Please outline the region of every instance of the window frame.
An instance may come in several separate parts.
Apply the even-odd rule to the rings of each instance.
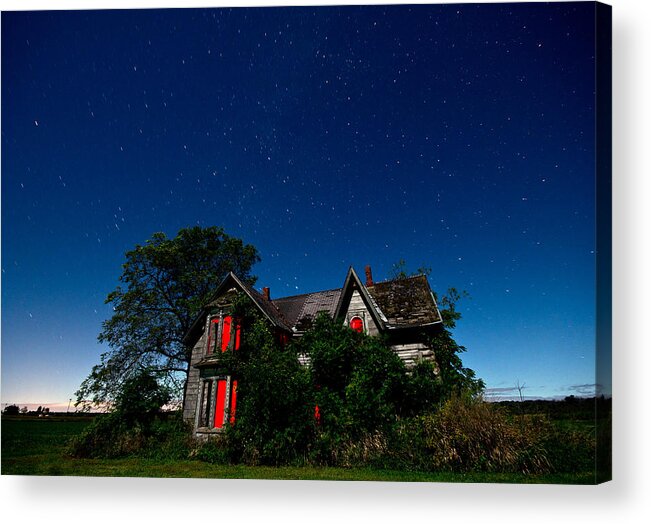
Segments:
[[[229,314],[224,314],[224,310],[220,310],[218,314],[207,315],[207,334],[204,352],[205,356],[217,355],[230,350],[239,350],[241,342],[241,321],[239,318]],[[225,348],[223,344],[224,336],[224,324],[227,319],[229,328],[227,344]]]
[[[219,432],[223,431],[228,423],[234,424],[237,399],[237,385],[238,381],[229,375],[217,375],[215,376],[201,379],[200,386],[200,396],[196,415],[195,426],[198,432]],[[224,405],[223,405],[221,425],[216,427],[215,423],[220,381],[225,383]]]
[[[367,331],[366,327],[365,316],[363,315],[357,314],[353,314],[348,320],[348,327],[354,331],[360,333],[366,333]],[[361,323],[361,331],[356,330],[358,329],[353,328],[352,323],[355,319],[359,319]]]

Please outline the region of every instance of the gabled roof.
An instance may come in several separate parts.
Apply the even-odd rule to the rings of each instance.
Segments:
[[[403,278],[377,283],[367,288],[368,292],[386,317],[388,327],[412,327],[440,323],[442,319],[425,274]]]
[[[315,318],[318,313],[324,311],[333,317],[341,293],[341,289],[330,290],[317,292],[293,296],[272,300],[273,303],[281,313],[286,321],[294,328],[298,330],[298,326],[302,325],[307,321]]]
[[[197,317],[183,340],[186,345],[199,335],[210,308],[214,306],[220,297],[234,287],[246,293],[263,314],[274,326],[287,331],[300,332],[305,330],[321,310],[336,319],[344,315],[354,292],[357,290],[380,331],[425,326],[442,323],[441,316],[426,277],[421,275],[376,283],[367,287],[360,280],[354,269],[350,267],[342,288],[286,297],[270,300],[230,272],[219,285],[212,298]]]
[[[273,305],[272,301],[268,300],[260,293],[252,287],[241,280],[234,273],[230,272],[222,281],[213,295],[213,297],[203,308],[184,337],[183,342],[188,344],[199,334],[210,308],[214,306],[217,299],[230,289],[234,287],[238,288],[248,295],[252,301],[272,324],[286,330],[291,330],[291,326],[286,322],[278,309]]]
[[[269,300],[251,286],[238,280],[242,288],[268,319],[277,327],[287,330],[291,329],[292,325],[288,323],[280,311],[275,305],[273,301]]]
[[[361,295],[362,299],[380,330],[385,329],[387,318],[383,315],[381,310],[369,294],[367,289],[362,283],[351,265],[348,271],[336,309],[334,314],[334,318],[342,317],[345,310],[348,306],[352,297],[354,291],[358,291]]]

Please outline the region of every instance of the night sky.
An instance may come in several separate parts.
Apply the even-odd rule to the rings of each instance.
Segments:
[[[2,403],[67,403],[105,349],[95,341],[103,320],[112,314],[104,299],[117,285],[125,252],[160,230],[173,237],[181,227],[218,225],[259,249],[262,260],[253,271],[275,297],[340,287],[351,264],[360,272],[370,263],[376,280],[387,279],[393,264],[404,258],[408,268],[431,267],[430,284],[439,294],[452,286],[471,293],[461,304],[463,317],[455,331],[457,341],[468,348],[463,361],[487,382],[488,392],[501,398],[512,396],[518,380],[527,396],[551,397],[594,393],[595,376],[594,5],[590,3],[210,9],[2,13]]]

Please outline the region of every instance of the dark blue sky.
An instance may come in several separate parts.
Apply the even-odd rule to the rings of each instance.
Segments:
[[[519,380],[533,397],[579,394],[595,381],[594,4],[586,3],[211,9],[2,13],[2,402],[67,402],[104,349],[95,341],[102,321],[111,314],[103,299],[117,284],[124,252],[161,230],[172,236],[188,225],[218,225],[260,249],[262,261],[254,271],[275,297],[341,286],[348,266],[372,265],[376,281],[387,277],[393,263],[405,258],[410,269],[431,266],[430,284],[438,293],[453,285],[470,293],[455,335],[468,349],[463,361],[502,396]]]

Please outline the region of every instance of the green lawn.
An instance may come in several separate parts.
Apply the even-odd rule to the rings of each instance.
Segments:
[[[577,475],[558,474],[538,475],[483,473],[431,473],[362,469],[299,467],[263,467],[214,465],[194,460],[159,460],[136,458],[114,459],[74,459],[65,454],[66,440],[78,433],[90,422],[86,419],[63,418],[35,419],[2,417],[2,443],[1,472],[5,475],[90,476],[137,477],[271,479],[312,480],[439,482],[563,483],[582,484],[594,484],[594,475],[590,472]]]

